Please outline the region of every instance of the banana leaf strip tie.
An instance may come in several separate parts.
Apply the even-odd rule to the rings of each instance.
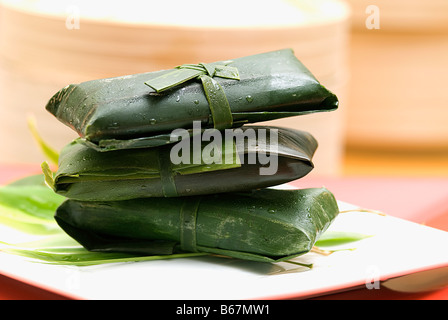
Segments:
[[[161,255],[186,252],[202,252],[255,261],[273,262],[284,261],[309,252],[322,233],[328,228],[339,212],[336,200],[331,192],[324,188],[313,188],[298,190],[257,189],[249,192],[218,194],[207,196],[168,198],[151,198],[104,202],[86,202],[74,200],[66,200],[57,210],[55,218],[60,227],[69,235],[88,250],[102,252],[119,252],[149,255]]]
[[[226,65],[208,64],[203,63],[195,65],[187,64],[177,67],[176,70],[145,82],[145,84],[151,87],[159,93],[166,90],[174,87],[194,78],[197,78],[201,80],[209,105],[215,129],[220,130],[233,127],[233,119],[229,103],[221,85],[211,77],[215,76],[229,79],[240,80],[237,68],[226,66],[232,61],[228,61]]]
[[[247,124],[319,112],[336,110],[338,106],[338,99],[333,93],[326,89],[296,57],[291,49],[284,49],[235,59],[207,64],[185,65],[178,68],[112,78],[95,80],[69,85],[63,88],[52,97],[45,108],[60,121],[78,133],[84,143],[100,151],[123,149],[152,147],[172,143],[170,134],[174,129],[183,128],[193,134],[192,130],[194,122],[199,122],[204,129],[215,128],[239,127]],[[200,77],[201,81],[189,81]]]
[[[242,147],[238,142],[229,147],[223,142],[219,162],[206,162],[204,157],[195,163],[193,158],[194,150],[190,153],[190,162],[174,164],[170,159],[171,153],[178,145],[165,145],[158,147],[100,152],[88,147],[77,139],[63,148],[60,154],[57,173],[53,174],[47,165],[43,167],[47,183],[55,192],[68,198],[87,201],[101,201],[124,200],[145,197],[167,197],[188,196],[241,191],[272,186],[289,182],[307,175],[314,167],[312,158],[317,148],[317,141],[310,133],[282,127],[264,126],[245,126],[236,129],[248,138]],[[259,128],[267,131],[265,135],[250,136],[246,132],[258,132]],[[209,144],[202,144],[200,150],[202,155]],[[261,168],[273,170],[267,174],[261,174]],[[260,161],[260,155],[265,155],[265,162]],[[273,140],[272,132],[277,132],[277,138]],[[189,150],[194,149],[193,143],[189,143]],[[194,138],[189,138],[188,143]]]

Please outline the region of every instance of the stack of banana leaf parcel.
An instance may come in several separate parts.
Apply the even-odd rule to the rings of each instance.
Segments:
[[[60,154],[57,172],[50,172],[48,165],[43,166],[47,184],[68,199],[56,210],[55,219],[61,228],[88,250],[153,255],[161,255],[186,252],[201,252],[257,261],[283,261],[310,251],[320,234],[325,231],[339,212],[334,196],[323,187],[298,190],[282,190],[270,187],[301,178],[313,169],[312,158],[318,143],[308,132],[279,127],[259,126],[254,123],[281,118],[337,109],[338,98],[322,86],[295,56],[292,50],[286,49],[214,63],[185,64],[172,69],[86,82],[67,86],[55,94],[45,108],[59,120],[77,132],[79,137],[64,147]]]

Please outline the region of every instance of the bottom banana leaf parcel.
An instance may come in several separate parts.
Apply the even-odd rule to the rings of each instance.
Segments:
[[[284,190],[267,188],[245,192],[174,198],[146,198],[104,202],[67,200],[59,206],[55,215],[56,221],[63,230],[88,250],[99,252],[120,252],[149,255],[165,255],[186,252],[200,252],[220,255],[253,261],[274,262],[284,261],[309,252],[322,233],[328,228],[339,212],[338,206],[333,194],[324,188],[315,188],[296,190]]]

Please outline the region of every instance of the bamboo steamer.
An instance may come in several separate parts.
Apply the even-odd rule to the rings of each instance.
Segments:
[[[408,151],[415,150],[436,152],[446,152],[448,148],[448,96],[446,88],[448,69],[448,2],[444,0],[413,1],[397,0],[393,1],[383,0],[374,2],[379,10],[380,29],[367,29],[365,23],[367,17],[366,8],[372,2],[363,0],[351,0],[353,16],[352,24],[354,31],[351,44],[351,79],[349,91],[350,108],[347,113],[347,144],[352,149],[369,149],[396,151]]]
[[[132,1],[127,1],[125,8],[103,1],[4,1],[0,2],[0,70],[1,110],[0,128],[2,149],[1,162],[39,162],[43,159],[31,138],[26,123],[26,114],[33,114],[43,137],[56,148],[60,148],[75,137],[74,133],[55,119],[44,110],[45,104],[54,93],[68,84],[95,79],[167,69],[185,63],[210,62],[290,47],[294,49],[297,56],[321,82],[340,97],[342,107],[337,112],[273,121],[268,123],[307,130],[314,134],[321,144],[315,158],[316,169],[323,173],[336,173],[339,169],[342,155],[343,139],[343,116],[345,105],[347,66],[346,58],[349,15],[349,9],[343,2],[330,0],[310,1],[228,1],[224,7],[212,1],[199,0],[191,1],[167,0],[160,4]]]

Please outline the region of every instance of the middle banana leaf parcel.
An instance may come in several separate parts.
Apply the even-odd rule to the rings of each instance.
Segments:
[[[203,128],[215,128],[220,130],[263,121],[337,109],[339,100],[333,93],[326,89],[296,57],[291,49],[284,49],[215,63],[192,65],[183,65],[178,68],[113,78],[96,80],[66,86],[54,95],[45,108],[59,120],[77,132],[86,144],[101,151],[157,146],[170,143],[170,132],[179,128],[190,130],[194,122],[200,122]]]
[[[227,141],[214,147],[222,147],[220,161],[204,162],[207,155],[205,151],[209,144],[201,145],[200,153],[201,161],[195,163],[193,158],[195,154],[194,137],[183,140],[175,144],[149,148],[142,148],[104,152],[97,151],[76,140],[65,147],[60,154],[58,171],[54,175],[46,170],[47,183],[59,194],[72,199],[91,201],[123,200],[146,197],[176,197],[242,191],[272,186],[288,182],[303,177],[313,169],[312,157],[317,147],[317,142],[313,136],[307,132],[280,127],[258,126],[245,126],[230,131],[234,134],[233,143],[228,146]],[[191,153],[184,163],[173,164],[173,157],[179,153],[174,151],[180,143],[186,143],[187,148],[181,152]],[[270,170],[269,174],[261,174],[263,169]]]
[[[339,212],[338,206],[333,194],[324,188],[316,188],[296,190],[280,190],[267,188],[239,193],[227,193],[204,196],[169,198],[149,198],[107,202],[67,200],[58,208],[55,218],[60,227],[69,235],[90,251],[111,252],[120,252],[149,255],[166,255],[183,252],[202,252],[255,261],[273,262],[284,261],[309,252],[320,235],[328,228]]]

